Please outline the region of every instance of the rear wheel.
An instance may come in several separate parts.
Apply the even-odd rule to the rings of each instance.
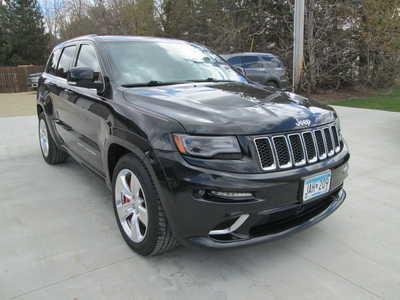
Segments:
[[[266,87],[267,86],[275,88],[279,88],[278,84],[274,81],[269,81],[266,83]]]
[[[52,165],[55,164],[59,164],[65,162],[69,155],[64,151],[58,148],[55,143],[48,129],[47,123],[45,117],[43,113],[39,113],[39,139],[41,151],[44,159],[47,163]]]
[[[127,154],[120,159],[117,164],[113,173],[113,185],[114,209],[116,218],[121,234],[128,245],[136,252],[144,256],[160,254],[176,247],[177,243],[168,225],[168,222],[161,204],[159,196],[149,173],[145,166],[137,157],[132,154]]]

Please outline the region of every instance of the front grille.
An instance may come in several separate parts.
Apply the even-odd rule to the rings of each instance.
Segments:
[[[330,129],[329,128],[325,128],[324,131],[326,143],[327,146],[328,156],[332,156],[334,154],[334,150],[332,138]]]
[[[275,163],[271,145],[269,139],[265,138],[261,138],[263,139],[255,139],[255,142],[258,153],[263,169],[275,169]]]
[[[331,125],[331,130],[333,135],[333,139],[335,148],[335,152],[338,152],[340,149],[340,144],[338,136],[338,133],[335,125],[333,125],[332,127]]]
[[[315,134],[316,141],[318,150],[318,155],[320,159],[322,159],[326,158],[326,151],[324,139],[323,135],[321,130],[315,130],[314,134]]]
[[[285,136],[279,136],[277,137],[273,137],[273,142],[275,149],[279,166],[279,167],[283,168],[287,168],[291,167],[291,156],[289,150],[288,144]]]
[[[306,132],[302,134],[304,142],[307,155],[307,161],[310,163],[315,162],[318,160],[316,151],[315,144],[312,132]]]
[[[291,148],[293,155],[294,165],[299,166],[306,164],[305,151],[301,138],[300,134],[292,134],[288,136],[291,147]]]
[[[317,162],[332,156],[341,151],[341,145],[336,125],[330,125],[311,130],[295,133],[258,137],[254,139],[255,144],[262,169],[267,170],[286,169],[294,167],[298,167]]]

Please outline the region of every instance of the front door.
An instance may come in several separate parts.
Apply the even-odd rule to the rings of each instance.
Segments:
[[[108,100],[98,95],[98,91],[95,89],[77,87],[69,83],[66,92],[64,107],[64,122],[71,125],[74,136],[73,142],[67,147],[98,172],[102,173],[103,168],[101,146],[104,145],[106,136],[109,132],[109,127],[107,123],[110,113]],[[76,59],[73,64],[73,67],[87,67],[93,70],[97,76],[96,81],[103,82],[103,79],[99,62],[94,46],[88,43],[83,43],[79,45]]]

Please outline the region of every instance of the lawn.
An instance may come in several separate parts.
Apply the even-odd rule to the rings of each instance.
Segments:
[[[386,95],[381,95],[364,98],[357,98],[345,100],[331,102],[330,104],[335,105],[352,107],[359,108],[373,109],[389,111],[400,112],[400,87],[395,87],[397,88],[393,88],[392,92]]]

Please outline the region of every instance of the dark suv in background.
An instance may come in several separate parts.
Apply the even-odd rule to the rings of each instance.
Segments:
[[[256,53],[250,52],[248,53],[222,54],[221,56],[233,66],[242,68],[248,78],[263,85],[270,86],[281,89],[289,89],[289,81],[285,67],[279,58],[269,53]]]
[[[50,164],[62,163],[70,156],[102,178],[112,191],[113,203],[117,223],[124,239],[131,248],[142,255],[154,255],[171,249],[179,243],[187,245],[192,244],[216,248],[226,248],[274,240],[308,227],[327,217],[342,204],[346,196],[342,183],[347,175],[349,152],[342,135],[338,116],[332,108],[291,93],[273,89],[250,82],[217,55],[203,46],[179,40],[139,37],[90,35],[63,42],[54,48],[39,82],[37,105],[40,145],[44,160]]]

